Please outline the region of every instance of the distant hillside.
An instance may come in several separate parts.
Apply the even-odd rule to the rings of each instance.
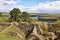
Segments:
[[[0,12],[1,13],[3,14],[1,15],[9,15],[9,12]]]
[[[60,13],[29,13],[29,15],[51,15],[60,16]],[[3,14],[1,15],[9,15],[9,12],[0,12],[1,13]]]

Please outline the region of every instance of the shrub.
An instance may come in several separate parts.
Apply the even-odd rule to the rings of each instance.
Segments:
[[[48,31],[48,28],[44,26],[43,22],[41,25],[40,23],[40,26],[44,31]]]
[[[58,20],[53,24],[55,25],[59,27],[60,27],[60,20]]]

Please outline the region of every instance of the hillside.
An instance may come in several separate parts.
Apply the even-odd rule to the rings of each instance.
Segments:
[[[24,37],[24,32],[21,31],[18,27],[14,26],[10,26],[3,28],[5,26],[1,27],[0,25],[0,30],[1,30],[3,31],[0,31],[0,40],[24,40],[23,37],[24,39],[23,35]],[[8,27],[9,27],[9,28],[8,29]],[[1,28],[2,28],[3,29],[1,29]]]

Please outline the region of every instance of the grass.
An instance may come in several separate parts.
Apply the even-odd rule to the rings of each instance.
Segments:
[[[48,28],[43,25],[45,24],[40,24],[40,26],[43,30],[48,32]]]
[[[5,33],[0,33],[0,40],[22,40],[22,39],[15,37],[12,36]]]
[[[6,31],[6,33],[11,32],[17,32],[23,36],[25,34],[21,31],[23,30],[21,30],[17,27],[12,27]]]
[[[12,36],[9,32],[16,32],[20,34],[21,36],[24,36],[24,33],[17,27],[13,27],[9,28],[7,31],[3,32],[0,32],[0,40],[24,40],[16,36]],[[23,38],[24,38],[25,37],[23,37]]]
[[[5,17],[0,17],[0,22],[6,22],[7,18]]]

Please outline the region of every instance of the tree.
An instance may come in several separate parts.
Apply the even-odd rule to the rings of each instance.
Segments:
[[[22,12],[22,18],[24,22],[30,21],[29,18],[30,20],[30,15],[26,12]]]
[[[0,17],[2,17],[2,13],[0,13]]]
[[[15,8],[11,10],[9,14],[10,14],[10,19],[8,19],[12,22],[13,21],[17,21],[18,22],[20,18],[19,17],[21,13],[21,11],[17,8]]]

